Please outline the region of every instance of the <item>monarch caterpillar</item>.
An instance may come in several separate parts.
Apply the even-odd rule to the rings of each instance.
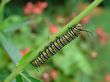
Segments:
[[[36,58],[31,61],[31,64],[36,67],[38,67],[46,62],[50,57],[54,55],[66,45],[74,39],[79,36],[79,34],[83,31],[88,32],[90,31],[83,30],[82,25],[80,24],[78,24],[76,25],[71,28],[69,28],[67,32],[59,37],[58,37],[53,41],[49,43],[50,44],[46,46],[43,51],[39,52],[39,54]]]

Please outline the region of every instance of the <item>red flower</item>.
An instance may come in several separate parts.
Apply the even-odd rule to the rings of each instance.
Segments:
[[[110,82],[110,74],[107,74],[105,77],[105,82]]]
[[[52,33],[56,33],[58,31],[58,27],[55,25],[51,24],[49,27],[49,31]]]
[[[45,72],[42,77],[42,78],[44,81],[45,82],[49,82],[49,74],[46,72]]]
[[[33,7],[33,3],[32,2],[28,2],[26,5],[27,8],[32,9]]]
[[[36,2],[34,6],[35,7],[39,7],[40,9],[42,2],[40,1],[38,2]]]
[[[51,79],[56,79],[57,75],[57,72],[54,68],[52,71],[51,69],[50,76],[53,78]]]
[[[97,28],[96,31],[96,33],[99,39],[101,45],[103,45],[107,42],[109,38],[107,34],[103,29],[104,28]]]
[[[48,3],[47,2],[43,2],[39,1],[40,2],[35,3],[33,10],[32,9],[33,14],[41,14],[48,5]]]
[[[43,12],[41,8],[35,7],[32,9],[32,13],[35,14],[41,14]]]
[[[32,4],[32,2],[28,2],[26,5],[25,7],[24,5],[24,13],[25,15],[36,14],[41,14],[48,5],[48,3],[47,2],[43,2],[39,1],[40,2],[35,3],[35,5]]]
[[[81,21],[81,23],[86,24],[90,21],[90,17],[88,16],[84,17]]]
[[[28,2],[26,5],[25,7],[24,5],[24,10],[23,8],[24,11],[25,16],[26,15],[30,15],[32,12],[33,6],[32,2]]]
[[[42,2],[41,4],[41,8],[43,8],[43,9],[47,7],[48,5],[48,3],[46,2]]]
[[[30,50],[30,48],[27,48],[21,51],[21,55],[23,56],[29,52]]]

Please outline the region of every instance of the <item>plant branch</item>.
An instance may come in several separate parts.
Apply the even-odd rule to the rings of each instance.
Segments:
[[[28,54],[25,56],[19,61],[17,66],[13,72],[8,76],[4,82],[10,82],[21,72],[29,65],[30,61],[33,61],[31,60],[37,56],[35,55],[39,53],[39,51],[43,51],[42,50],[45,46],[44,44],[42,47],[35,51],[30,54]],[[103,0],[93,0],[95,1],[91,4],[90,5],[89,7],[88,7],[84,10],[75,18],[71,21],[61,30],[59,30],[61,31],[57,33],[54,37],[49,40],[49,42],[55,40],[56,38],[56,37],[60,36],[65,33],[68,29],[68,27],[72,27],[73,26],[79,22],[80,22],[81,19],[91,12],[94,8],[100,4]],[[47,42],[46,46],[48,44]]]

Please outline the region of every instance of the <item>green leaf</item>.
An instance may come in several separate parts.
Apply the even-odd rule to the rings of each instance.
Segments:
[[[19,74],[16,78],[16,82],[23,82],[21,74],[20,76]]]
[[[74,73],[75,70],[73,70],[77,67],[76,66],[84,73],[88,75],[91,75],[92,73],[92,69],[89,63],[84,56],[84,54],[80,51],[75,43],[75,41],[72,42],[63,48],[63,51],[64,55],[63,56],[59,55],[56,56],[56,58],[54,58],[54,62],[56,66],[57,66],[64,71],[65,74],[69,75],[73,73]],[[72,68],[73,67],[75,68]]]
[[[39,80],[29,76],[27,76],[29,82],[43,82]]]
[[[1,23],[1,25],[0,30],[7,33],[7,32],[11,32],[21,28],[24,26],[25,26],[31,23],[32,22],[34,22],[27,19],[29,18],[23,18],[19,16],[15,15],[9,17]]]
[[[10,0],[1,0],[0,7],[0,23],[3,19],[3,18],[5,6],[9,1]]]
[[[43,82],[38,79],[32,77],[28,75],[26,75],[22,73],[16,77],[16,82]]]
[[[30,62],[28,60],[32,54],[31,55],[32,51],[28,52],[26,55],[25,53],[25,57],[24,55],[20,61],[19,61],[17,65],[20,66],[24,64],[28,64]]]
[[[83,74],[80,72],[75,75],[76,82],[92,82],[94,80],[90,78],[92,77],[90,77],[86,76],[88,75]]]
[[[3,47],[10,57],[15,64],[21,59],[21,55],[19,51],[15,45],[10,39],[11,38],[7,37],[2,33],[0,33],[0,42]]]
[[[3,30],[3,31],[7,33],[7,32],[11,32],[21,28],[26,25],[30,24],[30,21],[21,21],[19,22],[18,22],[9,26],[9,27]]]

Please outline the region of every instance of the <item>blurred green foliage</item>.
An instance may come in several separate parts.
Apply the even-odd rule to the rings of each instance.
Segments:
[[[101,8],[101,12],[97,15],[91,15],[88,17],[90,18],[86,17],[80,22],[84,25],[85,29],[87,29],[91,31],[95,34],[95,39],[91,40],[86,33],[82,33],[81,36],[66,46],[59,52],[50,60],[45,65],[40,67],[38,73],[35,68],[30,65],[24,70],[26,71],[22,73],[16,77],[16,82],[42,82],[36,79],[38,78],[42,79],[45,82],[63,82],[61,81],[68,82],[108,82],[107,79],[107,75],[109,75],[108,79],[109,77],[110,79],[110,68],[109,64],[110,60],[109,61],[110,55],[110,27],[110,23],[109,25],[110,17],[109,18],[110,9],[109,11],[110,5],[109,6],[110,0],[106,0],[98,7],[95,13],[96,14],[98,13]],[[10,73],[15,67],[16,63],[21,59],[21,57],[31,50],[36,49],[37,49],[48,40],[48,38],[52,36],[54,31],[57,30],[57,31],[61,29],[65,25],[82,10],[79,9],[80,4],[83,4],[85,7],[85,3],[90,2],[93,0],[62,0],[64,1],[58,0],[50,0],[44,1],[48,4],[47,8],[42,11],[42,13],[38,14],[33,14],[27,15],[23,14],[25,13],[24,9],[29,2],[32,2],[35,6],[39,1],[40,0],[33,1],[35,0],[24,0],[26,1],[20,0],[10,0],[12,1],[5,0],[1,0],[0,9],[0,82],[2,82]],[[90,76],[91,72],[93,74]]]

